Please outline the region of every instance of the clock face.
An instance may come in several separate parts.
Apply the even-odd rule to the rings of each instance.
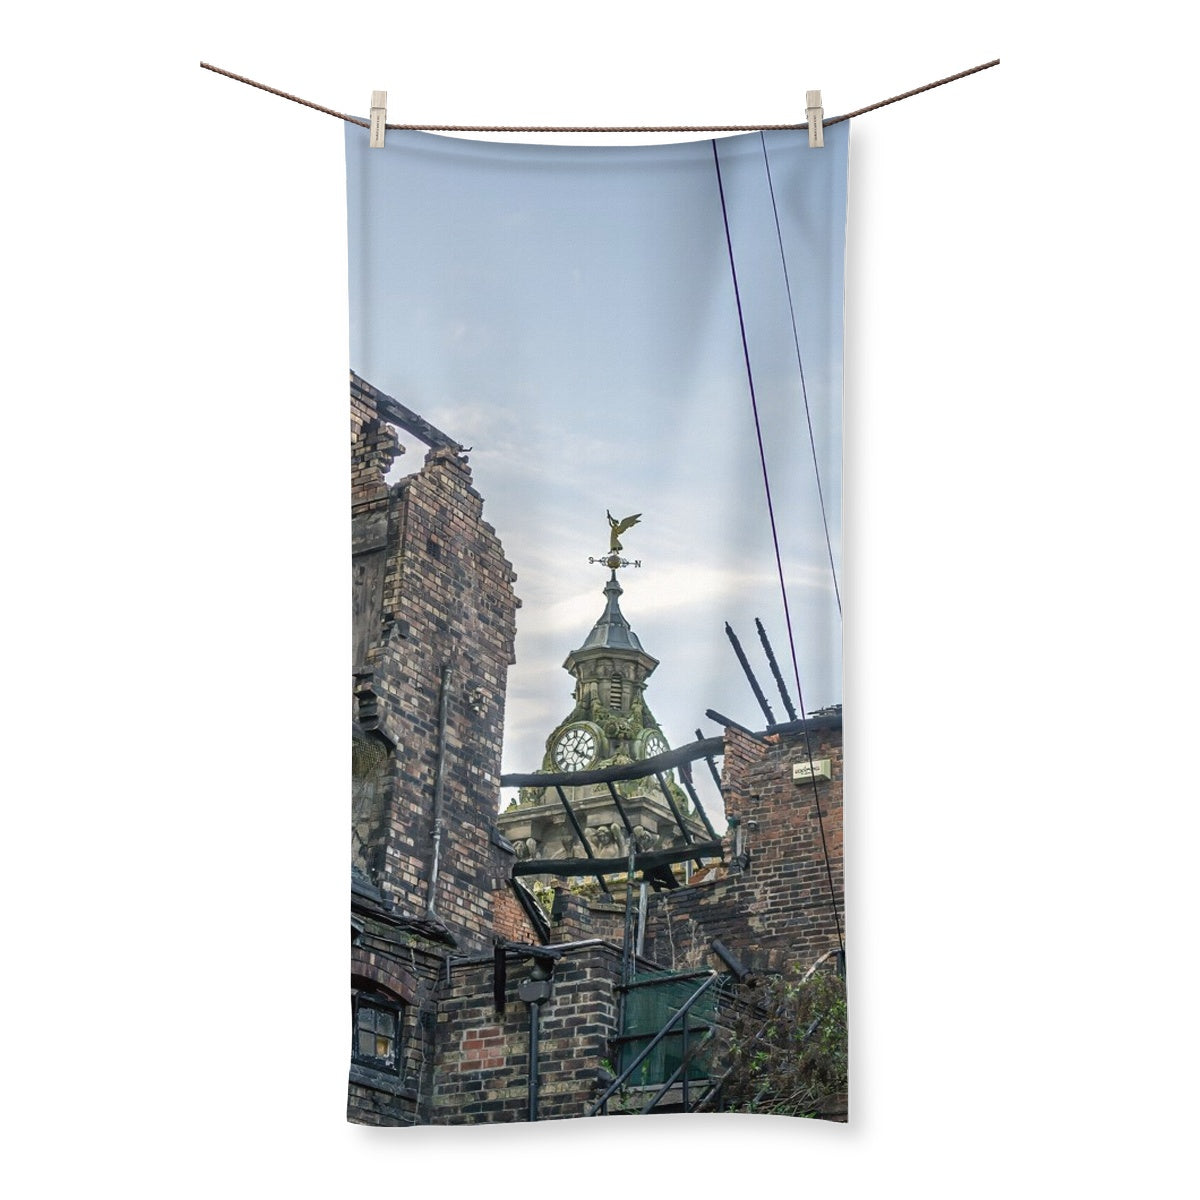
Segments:
[[[659,731],[653,730],[646,735],[643,742],[643,757],[650,758],[667,752],[669,747],[665,739]]]
[[[578,771],[589,765],[595,758],[599,743],[596,734],[587,725],[574,725],[565,730],[554,743],[552,753],[554,764],[564,771]]]

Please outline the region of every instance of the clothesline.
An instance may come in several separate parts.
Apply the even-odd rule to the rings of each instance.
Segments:
[[[502,126],[387,123],[385,127],[391,130],[417,130],[433,132],[529,133],[698,133],[801,129],[807,128],[807,122],[789,124],[756,124],[705,126],[633,126],[627,127],[577,126]],[[824,119],[823,126],[828,126],[845,121],[998,65],[1001,60],[995,59],[848,113]],[[199,66],[205,69],[364,128],[370,128],[370,121],[325,107],[202,61]]]

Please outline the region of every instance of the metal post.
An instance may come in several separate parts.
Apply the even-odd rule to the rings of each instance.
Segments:
[[[627,868],[626,909],[623,936],[621,984],[624,988],[629,983],[632,973],[631,955],[633,938],[633,878],[635,867],[636,845],[634,836],[631,831],[627,836],[628,855]]]
[[[682,1025],[682,1091],[682,1100],[684,1111],[688,1111],[689,1097],[689,1084],[690,1064],[688,1060],[689,1050],[689,1013],[684,1013]]]

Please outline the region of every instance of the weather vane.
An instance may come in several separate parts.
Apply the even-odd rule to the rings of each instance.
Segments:
[[[642,514],[638,513],[619,520],[613,517],[610,511],[605,510],[610,529],[609,548],[608,553],[601,557],[588,557],[589,564],[600,564],[614,571],[620,568],[629,566],[640,568],[641,564],[640,560],[630,560],[621,556],[622,546],[620,535],[639,522]]]

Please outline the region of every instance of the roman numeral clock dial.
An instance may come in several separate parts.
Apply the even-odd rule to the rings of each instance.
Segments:
[[[578,771],[584,769],[594,761],[599,747],[599,741],[595,732],[586,725],[573,725],[564,730],[555,741],[552,751],[553,762],[561,771]]]

